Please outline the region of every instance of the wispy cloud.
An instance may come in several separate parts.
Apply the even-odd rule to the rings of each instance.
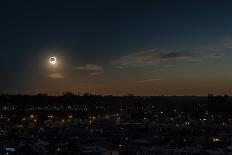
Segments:
[[[225,38],[221,41],[222,43],[223,48],[227,48],[231,49],[232,47],[232,37],[228,37],[226,38]]]
[[[105,73],[103,72],[94,72],[90,73],[91,76],[95,76],[102,75]]]
[[[103,71],[104,70],[103,67],[95,64],[87,64],[83,66],[78,66],[74,68],[78,70],[91,71]]]
[[[102,66],[94,64],[85,64],[87,65],[79,66],[75,67],[75,69],[84,71],[91,72],[89,75],[92,76],[96,76],[105,74],[104,73],[104,68]]]
[[[64,73],[57,72],[56,73],[52,73],[48,75],[49,78],[56,79],[61,79],[65,78],[63,74]]]
[[[171,51],[163,49],[159,49],[157,48],[151,50],[133,53],[134,54],[125,55],[121,57],[117,60],[113,61],[113,65],[114,63],[117,67],[122,68],[133,66],[142,66],[153,65],[159,63],[159,62],[173,59],[177,60],[194,61],[202,61],[206,59],[214,58],[218,58],[223,57],[223,53],[219,52],[199,51],[201,50],[193,51]]]
[[[165,80],[167,79],[157,78],[153,78],[151,79],[147,79],[136,81],[136,83],[147,83],[161,81]]]

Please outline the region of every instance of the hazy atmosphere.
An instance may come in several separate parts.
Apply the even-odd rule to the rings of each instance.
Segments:
[[[232,17],[231,1],[204,0],[176,1],[167,0],[161,1],[90,1],[30,1],[22,3],[22,1],[7,1],[1,3],[1,25],[0,68],[1,72],[0,81],[0,93],[21,94],[28,94],[47,93],[51,95],[60,95],[63,91],[82,92],[89,92],[97,94],[103,94],[122,95],[126,94],[145,95],[205,95],[209,93],[224,94],[231,94],[232,78],[231,68],[232,64],[232,56],[231,52],[232,46]],[[55,57],[55,62],[49,62],[50,57]]]

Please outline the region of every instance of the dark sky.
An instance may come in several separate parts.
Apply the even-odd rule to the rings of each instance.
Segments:
[[[10,0],[1,3],[1,21],[0,67],[1,71],[0,84],[0,93],[28,93],[32,94],[46,92],[50,94],[59,94],[63,91],[83,92],[87,91],[99,94],[109,94],[120,95],[130,93],[138,95],[205,95],[209,93],[232,93],[231,55],[232,41],[232,1],[226,0],[159,0],[132,1],[120,0],[70,1],[65,0],[47,1],[19,1]],[[57,58],[56,66],[49,65],[49,59],[52,55]]]

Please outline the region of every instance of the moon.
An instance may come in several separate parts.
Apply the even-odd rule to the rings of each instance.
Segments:
[[[50,64],[56,64],[56,57],[50,57],[49,60]]]

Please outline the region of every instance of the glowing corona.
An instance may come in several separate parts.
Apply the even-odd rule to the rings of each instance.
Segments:
[[[51,65],[52,64],[56,64],[56,57],[50,57],[49,61]]]

